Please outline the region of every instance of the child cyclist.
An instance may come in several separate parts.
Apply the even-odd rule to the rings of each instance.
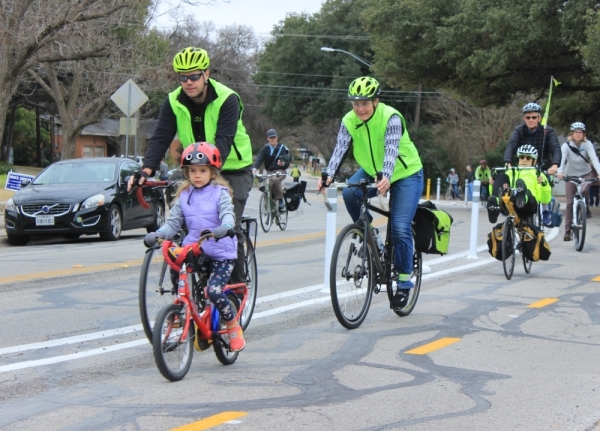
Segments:
[[[170,239],[179,231],[184,221],[189,231],[183,241],[183,246],[197,242],[204,230],[211,230],[215,238],[210,238],[202,244],[203,253],[210,260],[210,276],[208,282],[208,294],[211,301],[218,309],[226,324],[232,351],[241,351],[245,346],[242,329],[236,320],[230,302],[222,290],[229,278],[237,258],[237,238],[226,235],[235,225],[235,220],[231,192],[227,182],[219,174],[222,162],[219,150],[214,146],[205,142],[189,145],[182,154],[181,159],[182,171],[186,179],[179,187],[175,195],[176,202],[170,210],[170,217],[159,230],[147,234],[143,243],[149,247],[153,246],[159,238]],[[172,279],[178,279],[178,274],[171,268]]]
[[[515,170],[507,169],[507,171],[498,175],[495,179],[489,179],[492,186],[492,192],[487,204],[488,215],[490,223],[496,223],[499,214],[501,210],[500,198],[502,189],[506,189],[509,184],[513,184],[513,174],[515,178],[514,187],[517,191],[514,202],[515,211],[519,217],[525,219],[536,214],[539,203],[546,204],[550,202],[551,198],[551,187],[544,173],[539,173],[537,169]],[[538,152],[536,148],[531,145],[524,145],[518,148],[517,154],[519,161],[519,167],[530,167],[534,166],[538,157]]]

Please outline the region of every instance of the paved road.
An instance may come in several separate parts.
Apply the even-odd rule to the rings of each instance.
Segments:
[[[260,299],[247,335],[248,345],[234,366],[222,367],[210,351],[196,354],[191,371],[181,383],[167,383],[156,370],[149,345],[139,330],[137,310],[137,286],[143,231],[131,231],[118,243],[105,243],[91,237],[82,241],[44,240],[22,248],[9,247],[0,237],[0,293],[2,297],[0,319],[0,428],[10,430],[34,429],[55,430],[167,430],[204,420],[200,425],[232,430],[312,429],[317,430],[369,430],[392,429],[431,430],[544,430],[549,429],[590,430],[599,419],[600,329],[597,254],[600,217],[591,219],[585,252],[577,254],[556,230],[549,233],[554,254],[549,262],[535,263],[529,276],[517,265],[513,281],[505,280],[500,263],[482,251],[475,260],[467,258],[471,212],[460,203],[440,203],[455,217],[449,257],[426,256],[431,272],[424,277],[422,293],[414,313],[401,319],[389,310],[384,295],[377,295],[364,325],[350,332],[341,327],[333,315],[323,277],[325,215],[320,197],[312,195],[290,219],[288,231],[259,234]],[[482,246],[490,224],[484,218],[479,229],[479,242]],[[254,191],[248,209],[255,212],[258,195]],[[338,228],[348,221],[346,214],[338,214]]]

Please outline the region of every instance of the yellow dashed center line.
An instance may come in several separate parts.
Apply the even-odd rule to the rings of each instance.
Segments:
[[[171,431],[200,431],[205,430],[224,423],[247,415],[247,412],[223,412],[205,419],[170,430]]]
[[[557,298],[547,298],[536,302],[529,305],[528,308],[541,308],[559,301],[559,299]]]
[[[405,352],[406,354],[423,355],[448,346],[457,342],[461,340],[460,338],[452,338],[448,337],[446,338],[442,338],[433,342],[424,345],[410,350]]]

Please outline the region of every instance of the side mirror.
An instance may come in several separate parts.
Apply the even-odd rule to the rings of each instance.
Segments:
[[[22,180],[20,184],[20,188],[24,188],[30,184],[31,184],[31,180],[29,179],[25,179],[23,180]]]

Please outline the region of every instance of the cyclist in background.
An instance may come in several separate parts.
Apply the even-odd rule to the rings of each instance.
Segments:
[[[253,179],[251,170],[252,154],[250,139],[242,122],[243,105],[240,96],[229,88],[210,77],[210,60],[206,51],[200,48],[188,47],[178,52],[173,59],[173,67],[178,76],[181,86],[171,92],[162,104],[155,133],[150,140],[144,159],[141,184],[145,177],[152,176],[158,168],[162,157],[170,146],[176,134],[184,149],[196,142],[209,142],[217,147],[224,161],[221,174],[233,190],[233,201],[235,216],[235,230],[238,240],[238,257],[231,279],[232,283],[245,282],[244,267],[243,235],[241,229],[241,221],[248,196],[252,186]],[[128,186],[129,191],[133,186],[133,177]]]
[[[529,169],[527,170],[507,171],[498,175],[495,179],[491,179],[493,190],[492,196],[489,197],[487,205],[488,215],[490,223],[496,223],[502,206],[500,202],[501,190],[505,189],[514,182],[514,188],[517,190],[514,202],[515,211],[519,217],[526,219],[536,214],[539,203],[546,204],[550,202],[551,198],[551,187],[545,174],[540,172],[538,177],[538,169]],[[519,161],[518,167],[530,167],[534,166],[538,157],[538,153],[537,149],[530,145],[523,145],[517,150],[517,154]]]
[[[539,155],[538,166],[550,175],[554,175],[559,167],[561,158],[561,152],[559,143],[554,129],[548,126],[544,129],[540,124],[541,118],[541,106],[536,103],[528,103],[522,108],[524,122],[513,130],[506,148],[504,158],[505,163],[510,166],[518,148],[524,145],[530,145],[537,149]],[[547,205],[543,205],[542,217],[542,221],[545,225],[551,223],[551,215],[547,208]]]
[[[269,184],[273,193],[273,197],[278,200],[279,209],[281,212],[285,211],[285,203],[283,198],[282,183],[286,176],[286,170],[289,166],[290,158],[290,154],[288,148],[283,144],[279,143],[277,133],[273,128],[267,131],[267,138],[268,142],[260,151],[253,165],[252,173],[254,174],[260,167],[263,163],[268,173],[274,173],[278,172],[282,175],[269,178]]]
[[[585,130],[585,124],[580,122],[576,122],[571,125],[572,139],[562,145],[561,149],[562,159],[557,175],[560,180],[565,176],[573,176],[586,179],[598,177],[600,180],[600,163],[596,154],[594,146],[591,142],[586,139]],[[569,182],[565,182],[566,199],[565,228],[564,241],[571,241],[571,235],[570,231],[573,215],[572,211],[573,205],[573,200],[577,189],[575,184]],[[581,186],[583,192],[585,195],[591,183],[585,181]],[[586,217],[591,218],[591,212],[588,206]],[[595,176],[593,170],[593,169],[595,169]]]
[[[326,181],[328,186],[338,171],[348,151],[352,147],[355,160],[362,167],[347,182],[354,183],[374,177],[380,171],[383,175],[376,188],[369,191],[374,196],[378,193],[383,194],[390,191],[390,219],[394,249],[394,264],[399,273],[397,284],[397,291],[391,302],[392,308],[403,308],[407,303],[410,289],[414,287],[410,279],[413,266],[413,243],[411,225],[423,188],[423,173],[421,160],[414,144],[410,139],[404,118],[399,111],[379,101],[380,86],[377,80],[371,77],[359,77],[349,85],[348,95],[353,109],[343,117],[337,138],[337,142],[327,169],[329,175]],[[359,218],[362,192],[354,188],[344,188],[343,193],[344,201],[349,214],[355,223]],[[322,189],[323,185],[320,179],[317,188]]]
[[[491,176],[491,171],[487,164],[486,160],[481,159],[480,162],[480,166],[476,168],[475,175],[475,179],[481,181],[481,190],[480,199],[485,202],[487,202],[489,191],[488,192]]]
[[[218,149],[209,143],[201,142],[189,146],[182,152],[181,163],[183,174],[186,179],[179,187],[175,195],[176,201],[170,211],[170,217],[159,230],[147,234],[143,243],[148,247],[152,247],[159,238],[170,239],[181,229],[184,220],[189,231],[181,244],[186,245],[197,243],[204,230],[212,231],[215,238],[210,238],[202,243],[203,254],[209,259],[210,275],[207,284],[208,294],[211,301],[217,307],[225,322],[230,339],[231,351],[241,351],[245,346],[242,330],[232,308],[229,300],[222,290],[229,279],[237,258],[237,238],[227,236],[235,224],[235,218],[230,188],[226,181],[218,174],[222,164],[222,160]],[[180,274],[171,267],[171,279],[176,284]]]

